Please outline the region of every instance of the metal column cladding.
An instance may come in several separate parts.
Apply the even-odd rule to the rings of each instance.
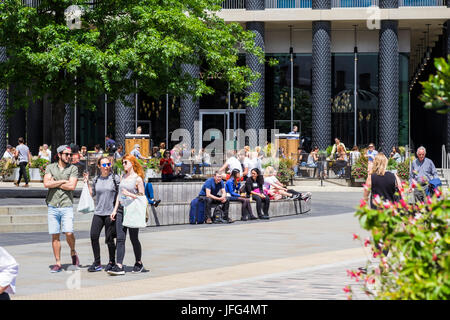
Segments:
[[[264,10],[265,8],[265,0],[247,0],[246,3],[246,9],[249,10]]]
[[[64,126],[64,132],[65,140],[65,144],[69,145],[73,142],[72,140],[71,133],[72,125],[71,108],[70,104],[65,104]]]
[[[7,90],[0,90],[0,155],[3,156],[4,152],[5,152],[7,143],[6,139],[7,127],[7,122],[5,112],[6,114],[7,104]],[[6,49],[7,48],[1,47],[0,48],[0,62],[4,62],[7,60]]]
[[[398,2],[400,1],[396,0],[379,0],[379,7],[380,9],[397,8],[399,7]]]
[[[312,28],[312,87],[312,139],[313,145],[317,145],[321,149],[326,149],[331,141],[331,55],[331,21],[313,21]]]
[[[399,64],[398,41],[398,21],[388,20],[383,20],[381,23],[381,29],[379,35],[379,145],[378,149],[388,155],[394,146],[398,145],[398,134],[399,84]]]
[[[331,0],[312,0],[312,7],[313,11],[315,9],[321,10],[319,9],[331,9]]]
[[[180,115],[180,127],[189,131],[191,138],[191,145],[194,146],[195,132],[195,128],[194,124],[199,118],[199,100],[192,95],[186,94],[180,98],[180,108],[181,106]],[[181,65],[182,72],[190,75],[194,78],[199,78],[200,69],[198,65],[186,64]]]
[[[445,56],[448,62],[450,59],[449,60],[448,56],[450,53],[450,20],[446,20],[444,29],[445,28],[444,32],[445,40],[444,38],[445,48]],[[446,151],[450,153],[450,112],[448,112],[447,115],[447,132]],[[447,1],[447,7],[450,7],[450,1]]]
[[[261,76],[248,88],[249,92],[256,92],[260,94],[260,99],[257,107],[253,107],[247,106],[246,111],[246,129],[264,129],[265,117],[265,65],[260,63],[257,57],[251,54],[246,54],[246,65],[254,72],[258,72]],[[264,41],[265,31],[265,26],[264,22],[247,22],[247,30],[253,32],[255,35],[255,44],[265,52],[265,45]],[[261,144],[265,142],[257,142]],[[256,134],[258,136],[257,131]]]
[[[115,140],[117,144],[121,144],[125,147],[125,135],[128,133],[135,133],[134,127],[135,113],[135,108],[131,107],[135,104],[135,94],[130,94],[125,97],[124,101],[118,100],[115,103],[115,127],[116,125],[115,132]]]

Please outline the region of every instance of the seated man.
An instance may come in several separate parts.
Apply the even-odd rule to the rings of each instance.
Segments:
[[[234,222],[228,218],[229,205],[229,201],[226,196],[225,186],[222,180],[222,176],[220,172],[216,171],[213,177],[208,179],[204,184],[198,196],[205,201],[205,209],[206,223],[211,225],[212,221],[212,216],[211,211],[212,205],[219,205],[223,204],[222,208],[224,213],[224,220],[229,223]],[[221,192],[221,196],[219,198],[219,192]]]

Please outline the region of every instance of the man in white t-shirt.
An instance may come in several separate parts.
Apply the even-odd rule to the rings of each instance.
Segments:
[[[243,172],[241,163],[235,155],[233,150],[229,150],[227,153],[227,157],[228,157],[227,161],[225,163],[218,171],[222,172],[226,172],[227,168],[231,173],[234,169],[239,170],[241,177]],[[245,158],[245,153],[244,156]]]
[[[2,159],[13,159],[14,157],[14,153],[13,155],[12,148],[14,148],[10,145],[7,145],[6,148],[6,150],[3,155]]]

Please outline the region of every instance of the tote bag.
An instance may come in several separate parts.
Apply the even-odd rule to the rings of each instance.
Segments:
[[[146,218],[147,206],[148,202],[146,196],[136,196],[138,197],[128,205],[124,207],[124,211],[123,226],[131,228],[146,228]]]
[[[87,183],[85,183],[83,187],[79,202],[77,209],[78,212],[83,214],[90,213],[95,211],[95,204],[93,198],[91,197]]]

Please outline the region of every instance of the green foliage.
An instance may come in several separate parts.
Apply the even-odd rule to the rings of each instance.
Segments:
[[[446,60],[443,57],[434,59],[434,64],[437,70],[437,74],[433,75],[430,75],[428,81],[420,82],[423,88],[423,92],[420,97],[421,101],[425,102],[425,108],[432,109],[436,110],[436,112],[444,114],[450,111],[450,66]]]
[[[148,161],[147,166],[148,169],[153,169],[156,173],[160,172],[160,166],[159,168],[160,163],[160,159],[158,158],[152,158]]]
[[[0,175],[4,181],[5,177],[10,176],[13,172],[14,168],[17,168],[17,165],[10,159],[1,159],[0,162]]]
[[[409,181],[410,167],[410,159],[407,159],[403,162],[398,164],[397,170],[397,174],[401,180],[402,179],[404,181]]]
[[[450,281],[449,277],[450,265],[450,234],[448,226],[450,209],[450,197],[439,190],[431,197],[427,197],[425,203],[409,205],[404,198],[394,203],[377,201],[377,209],[372,209],[362,199],[360,206],[355,214],[363,228],[371,232],[371,239],[365,239],[364,246],[370,245],[373,252],[373,256],[381,258],[379,264],[372,270],[369,263],[367,275],[363,275],[359,272],[348,272],[351,276],[365,281],[365,291],[370,295],[375,295],[376,299],[437,300],[446,300],[450,298]],[[404,184],[402,191],[406,189],[408,185]],[[389,252],[387,258],[385,255],[387,248]]]
[[[397,170],[398,166],[398,164],[395,159],[390,158],[388,161],[387,168],[387,170]]]
[[[332,145],[329,145],[326,149],[327,156],[330,156],[332,151],[333,147]]]
[[[33,158],[31,162],[30,168],[38,168],[41,176],[42,178],[45,174],[45,172],[47,165],[51,162],[47,160],[40,158]]]
[[[15,107],[27,107],[30,99],[42,99],[45,95],[59,108],[63,108],[65,103],[72,103],[76,97],[79,104],[94,110],[98,96],[106,93],[111,101],[123,99],[126,95],[140,91],[149,96],[158,97],[167,93],[176,97],[188,93],[196,97],[212,93],[214,89],[208,85],[207,79],[220,73],[223,81],[229,83],[232,92],[242,92],[261,75],[252,72],[248,66],[237,66],[239,52],[252,53],[264,64],[264,55],[262,49],[255,46],[253,33],[245,30],[237,23],[227,23],[215,14],[220,8],[218,0],[132,0],[98,1],[93,7],[83,0],[41,0],[38,8],[27,7],[18,0],[5,0],[0,2],[0,47],[6,47],[9,60],[0,64],[0,88],[4,89],[14,84],[13,97]],[[64,10],[70,5],[78,5],[84,9],[81,29],[70,30],[66,25]],[[181,72],[181,63],[200,65],[203,77],[195,78]],[[255,107],[259,98],[259,94],[247,92],[246,102]],[[277,63],[271,60],[269,64]]]
[[[123,169],[122,159],[117,159],[114,163],[112,167],[113,171],[118,174],[121,174],[123,172],[124,168]]]
[[[351,175],[353,179],[362,179],[366,180],[368,175],[368,158],[364,155],[366,154],[361,153],[361,155],[358,159],[354,165],[352,165]]]
[[[287,185],[289,184],[292,178],[295,174],[295,173],[292,169],[292,168],[294,164],[294,160],[288,159],[280,159],[279,162],[279,168],[277,172],[277,177],[282,184]]]

